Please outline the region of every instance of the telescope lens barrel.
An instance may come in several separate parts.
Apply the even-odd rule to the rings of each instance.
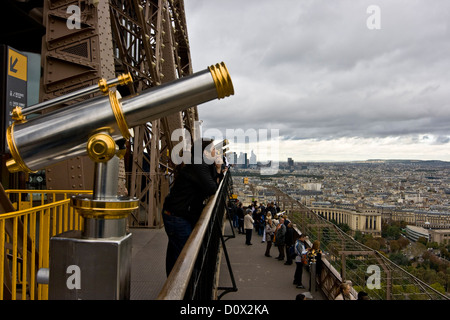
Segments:
[[[107,131],[115,141],[130,138],[129,129],[214,99],[221,99],[234,94],[234,90],[229,73],[223,61],[204,70],[162,85],[148,89],[137,95],[120,99],[113,94],[84,101],[21,123],[17,122],[10,127],[7,134],[8,148],[13,158],[7,163],[8,171],[13,172],[22,171],[32,172],[61,161],[86,154],[86,144],[91,135],[100,131]]]

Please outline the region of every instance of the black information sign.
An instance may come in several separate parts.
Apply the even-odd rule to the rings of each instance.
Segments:
[[[2,111],[3,115],[2,150],[4,153],[6,149],[6,129],[12,124],[11,111],[17,106],[24,108],[27,106],[27,85],[28,57],[19,51],[7,46],[3,47],[4,55],[4,67],[3,69],[5,74],[3,76],[6,81],[5,82],[3,90],[4,94],[4,107]]]

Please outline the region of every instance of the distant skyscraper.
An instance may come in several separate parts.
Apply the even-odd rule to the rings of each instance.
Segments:
[[[293,167],[294,165],[294,160],[292,158],[288,158],[288,165],[289,167]]]
[[[256,165],[257,163],[256,153],[255,155],[252,149],[251,153],[250,160],[249,164],[252,165]]]
[[[229,164],[234,165],[238,163],[238,157],[236,152],[230,152],[229,154],[228,152],[226,156]]]
[[[240,152],[239,156],[237,160],[238,168],[247,168],[248,163],[247,154],[247,153]]]

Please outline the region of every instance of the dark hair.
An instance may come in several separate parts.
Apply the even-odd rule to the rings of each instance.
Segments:
[[[198,163],[203,163],[203,153],[206,148],[213,143],[214,140],[213,140],[209,138],[205,138],[196,140],[196,143],[192,144],[191,149],[189,152],[191,153],[191,164]],[[182,168],[187,164],[183,162],[175,166],[173,173],[174,177],[174,180],[176,180],[180,173],[182,169]],[[201,154],[201,159],[197,159],[201,162],[195,162],[195,155],[194,148],[199,144],[200,140],[201,140],[201,147],[202,145]]]
[[[359,291],[361,292],[358,292],[358,300],[368,300],[368,293],[363,291]]]
[[[194,141],[194,142],[191,147],[191,158],[192,164],[199,164],[204,163],[203,154],[207,147],[213,144],[214,140],[210,138],[204,138]],[[201,141],[201,152],[199,153],[196,149],[200,143]]]
[[[296,297],[295,301],[296,300],[306,300],[306,296],[305,295],[300,293],[301,294],[297,294]]]

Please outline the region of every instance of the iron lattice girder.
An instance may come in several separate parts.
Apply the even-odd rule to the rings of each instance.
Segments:
[[[115,43],[117,47],[116,64],[126,72],[130,72],[135,80],[131,89],[132,93],[138,93],[148,87],[153,87],[186,75],[192,74],[192,70],[184,11],[184,2],[180,0],[173,1],[161,0],[146,1],[142,0],[112,0],[110,9],[112,20],[111,24]],[[147,212],[144,224],[150,226],[160,225],[159,212],[168,189],[167,185],[169,181],[167,175],[172,173],[172,166],[167,153],[171,151],[173,146],[170,138],[173,131],[180,128],[185,128],[192,133],[194,126],[194,121],[198,120],[197,107],[193,107],[182,112],[168,116],[136,129],[137,134],[133,140],[134,148],[131,173],[130,195],[141,199],[141,208]]]
[[[43,16],[47,31],[43,45],[43,76],[41,101],[58,96],[85,86],[93,85],[101,77],[109,79],[120,73],[131,73],[134,82],[128,85],[128,89],[118,88],[128,94],[136,94],[144,90],[192,73],[183,0],[100,0],[95,6],[88,1],[68,0],[49,0],[44,2]],[[167,173],[171,174],[173,165],[168,161],[167,150],[172,150],[171,134],[175,129],[186,128],[193,137],[194,121],[198,120],[197,107],[194,107],[142,126],[132,142],[137,152],[132,159],[128,159],[129,165],[127,170],[132,185],[128,185],[128,194],[141,199],[148,215],[156,215],[167,191],[168,177],[162,179]],[[81,29],[68,30],[66,22],[70,15],[66,11],[71,4],[81,7]],[[48,183],[53,185],[57,180],[67,185],[65,180],[57,173],[65,171],[66,166],[62,165],[48,171]],[[81,159],[76,163],[70,165],[80,170],[72,176],[83,176],[88,166]],[[69,180],[71,185],[63,187],[58,184],[58,189],[77,188],[89,188],[84,181],[74,182]],[[146,158],[144,152],[150,155]],[[141,179],[145,174],[147,179]]]
[[[112,20],[112,29],[115,42],[120,55],[116,58],[118,62],[124,65],[123,67],[133,74],[134,81],[134,92],[139,92],[146,88],[160,84],[160,77],[157,64],[161,57],[158,47],[161,42],[160,37],[162,33],[161,26],[158,25],[158,13],[159,11],[158,4],[153,1],[121,0],[110,0],[110,9]]]

